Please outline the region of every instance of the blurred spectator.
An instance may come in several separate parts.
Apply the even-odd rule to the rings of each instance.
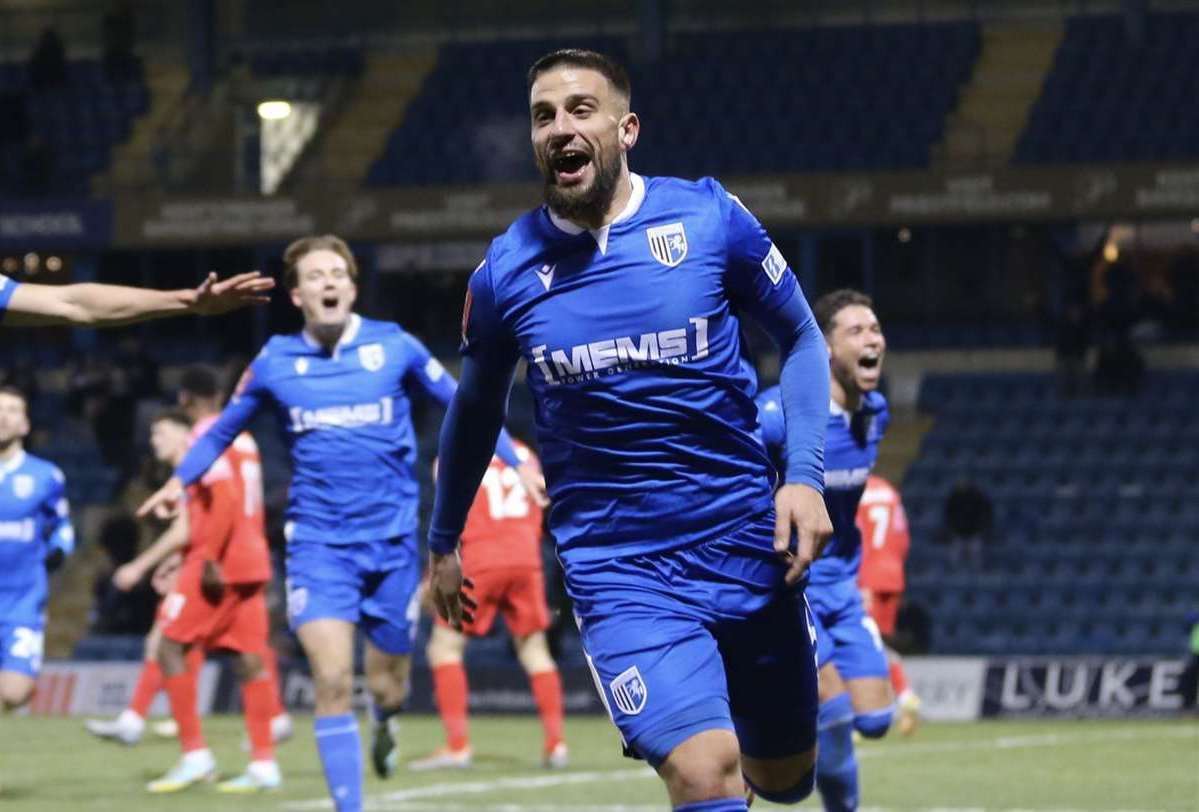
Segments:
[[[1086,357],[1090,344],[1090,321],[1086,306],[1083,302],[1074,302],[1067,305],[1056,326],[1055,354],[1056,368],[1059,395],[1063,397],[1076,397],[1085,394],[1086,384]]]
[[[159,597],[147,581],[128,592],[119,591],[112,583],[112,574],[118,567],[132,560],[137,552],[139,533],[137,522],[128,514],[119,514],[107,520],[100,529],[99,543],[108,555],[110,566],[99,573],[93,587],[94,600],[91,619],[91,632],[101,634],[131,634],[144,635],[152,625]]]
[[[65,49],[62,39],[54,28],[48,27],[42,32],[29,63],[29,77],[31,87],[35,90],[47,90],[66,84],[66,58]]]
[[[33,197],[44,196],[52,191],[55,171],[55,159],[53,148],[42,135],[34,133],[25,144],[21,165],[21,190],[25,195]]]
[[[969,480],[955,484],[945,503],[943,525],[943,540],[950,545],[950,558],[955,566],[966,566],[977,569],[982,567],[984,549],[992,540],[994,512],[991,500],[981,488]]]
[[[114,83],[137,79],[141,69],[140,61],[134,53],[136,38],[136,23],[132,8],[129,3],[122,3],[114,10],[105,15],[102,22],[103,66],[107,78]]]
[[[20,92],[2,92],[0,96],[0,121],[4,121],[4,126],[0,127],[0,144],[25,144],[29,134],[29,119],[26,93]]]
[[[1098,309],[1099,342],[1095,371],[1095,385],[1098,392],[1104,395],[1133,396],[1139,390],[1145,370],[1144,361],[1132,338],[1132,329],[1139,316],[1136,275],[1126,260],[1121,259],[1108,267],[1104,276],[1106,295]]]

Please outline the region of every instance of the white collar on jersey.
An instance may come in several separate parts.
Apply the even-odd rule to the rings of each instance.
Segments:
[[[847,425],[851,422],[851,413],[830,397],[829,406],[831,416],[839,416],[845,421]]]
[[[0,464],[0,480],[20,467],[24,462],[26,458],[26,452],[22,449],[11,459],[5,463]]]
[[[606,254],[609,231],[612,226],[630,218],[638,211],[645,198],[645,184],[642,177],[634,173],[629,174],[632,189],[629,200],[620,214],[611,222],[598,229],[586,229],[572,222],[561,217],[547,207],[550,220],[558,228],[562,231],[572,235],[577,235],[587,231],[591,233],[596,242],[601,254]]]
[[[351,313],[347,324],[343,331],[342,335],[334,349],[332,355],[334,359],[338,358],[342,347],[350,343],[356,338],[361,326],[361,317],[355,313]],[[311,347],[315,349],[320,349],[322,345],[304,329],[301,334],[305,342]]]

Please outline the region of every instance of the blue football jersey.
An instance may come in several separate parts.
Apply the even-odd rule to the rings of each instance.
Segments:
[[[448,403],[457,387],[453,378],[417,339],[393,323],[371,320],[354,314],[334,352],[329,353],[303,332],[272,337],[243,375],[230,402],[208,432],[196,442],[175,473],[187,484],[196,481],[261,408],[273,411],[291,457],[292,471],[286,527],[289,539],[336,544],[387,539],[416,532],[418,522],[419,484],[416,477],[417,445],[411,418],[411,394],[422,391],[441,403]]]
[[[44,562],[48,553],[55,547],[68,554],[73,551],[75,540],[65,493],[65,479],[60,469],[50,462],[21,451],[10,461],[0,464],[0,621],[34,623],[40,620],[47,596],[47,577]]]
[[[632,177],[633,193],[625,211],[608,226],[588,231],[560,218],[544,206],[521,217],[493,243],[471,279],[463,323],[463,353],[498,368],[524,358],[535,405],[535,423],[551,501],[550,526],[564,564],[663,551],[722,536],[772,505],[771,465],[758,439],[754,384],[740,363],[739,312],[764,318],[802,297],[793,273],[758,221],[715,181]],[[818,487],[823,475],[816,447],[802,477]],[[812,318],[803,302],[804,325]]]
[[[0,275],[0,320],[2,320],[12,296],[19,285],[14,281],[6,276]]]
[[[890,419],[885,397],[876,391],[864,395],[860,408],[851,415],[830,400],[829,424],[826,429],[824,498],[834,531],[824,553],[811,567],[810,583],[815,585],[857,578],[861,558],[861,535],[856,523],[857,510],[869,474],[876,460],[878,447]],[[763,441],[776,466],[780,465],[785,429],[778,388],[772,387],[761,394],[758,399]]]

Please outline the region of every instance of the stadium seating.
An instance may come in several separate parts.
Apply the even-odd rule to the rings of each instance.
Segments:
[[[88,191],[87,178],[109,166],[111,147],[128,138],[134,120],[149,108],[149,94],[139,67],[136,79],[115,83],[108,79],[100,62],[95,60],[81,60],[68,63],[66,83],[61,86],[34,92],[28,82],[26,65],[17,63],[0,63],[0,98],[4,98],[4,107],[26,123],[27,139],[13,138],[13,120],[6,122],[10,135],[0,139],[0,193],[14,195],[27,194],[83,195]],[[37,149],[43,151],[47,176],[43,179],[29,179],[27,170],[31,162],[31,141],[41,141]]]
[[[926,607],[933,619],[933,652],[960,654],[1174,654],[1185,647],[1185,614],[1199,603],[1199,431],[1189,407],[1199,396],[1199,376],[1193,372],[1151,372],[1139,398],[1058,400],[1051,375],[1028,373],[931,375],[923,381],[918,404],[937,418],[904,482],[903,493],[913,532],[908,601]],[[951,542],[939,543],[945,499],[955,483],[969,481],[988,493],[995,511],[993,541],[983,546],[981,563],[964,563],[955,557]]]
[[[968,78],[979,51],[980,35],[975,22],[936,23],[682,34],[670,38],[667,57],[655,64],[640,63],[620,39],[577,41],[571,44],[603,50],[630,65],[635,107],[644,123],[634,165],[644,173],[688,176],[753,174],[766,172],[921,167],[929,163],[929,146],[940,138],[945,115],[956,103],[958,86]],[[563,44],[560,40],[449,44],[442,47],[436,67],[368,176],[371,185],[456,183],[529,180],[535,176],[529,157],[524,71],[538,56]]]
[[[1192,159],[1199,156],[1199,119],[1193,113],[1193,101],[1199,94],[1199,53],[1193,45],[1199,36],[1199,13],[1160,13],[1148,15],[1141,44],[1131,42],[1122,17],[1115,15],[1076,17],[1069,19],[1052,67],[1015,152],[1016,163],[1047,163]]]

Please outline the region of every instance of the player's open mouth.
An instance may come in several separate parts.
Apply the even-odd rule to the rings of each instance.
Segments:
[[[326,296],[321,299],[321,303],[324,308],[332,310],[338,306],[339,302],[339,297],[335,296]]]
[[[592,161],[585,153],[573,150],[567,150],[558,154],[551,159],[551,167],[559,183],[574,183],[581,179],[587,165]]]
[[[868,355],[860,357],[858,364],[860,368],[871,371],[876,370],[879,366],[881,358],[877,355]]]

